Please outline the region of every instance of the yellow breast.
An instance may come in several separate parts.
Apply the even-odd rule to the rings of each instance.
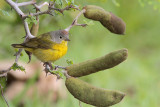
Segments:
[[[37,58],[43,62],[51,62],[55,61],[65,55],[67,51],[67,42],[66,41],[62,41],[62,43],[58,44],[54,44],[52,47],[52,49],[35,49],[33,52],[33,53]]]

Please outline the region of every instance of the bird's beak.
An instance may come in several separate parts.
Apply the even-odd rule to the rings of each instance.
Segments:
[[[64,40],[66,41],[70,41],[70,39],[66,37]]]

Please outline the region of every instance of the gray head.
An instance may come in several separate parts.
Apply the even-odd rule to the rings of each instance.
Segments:
[[[66,41],[70,41],[69,37],[69,33],[67,31],[63,30],[60,30],[56,31],[50,32],[52,41],[57,43],[61,43],[63,40]]]

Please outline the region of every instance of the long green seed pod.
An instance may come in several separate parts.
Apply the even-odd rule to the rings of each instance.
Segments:
[[[120,18],[116,16],[112,13],[106,11],[102,8],[94,5],[88,5],[84,7],[85,8],[82,8],[86,10],[84,14],[85,17],[89,19],[95,20],[96,21],[100,21],[101,24],[105,27],[111,32],[117,34],[124,34],[126,26],[124,21]]]
[[[72,76],[73,77],[79,77],[91,74],[99,71],[102,70],[108,69],[113,67],[119,64],[125,60],[127,59],[128,53],[127,49],[120,49],[122,50],[115,51],[108,54],[104,56],[99,58],[86,61],[78,64],[74,64],[66,68],[68,75]]]
[[[93,105],[99,107],[107,107],[118,103],[124,98],[125,94],[121,92],[117,91],[103,89],[95,87],[85,82],[80,80],[73,77],[69,77],[71,78],[67,78],[65,84],[70,93],[76,98],[81,101],[85,103]]]

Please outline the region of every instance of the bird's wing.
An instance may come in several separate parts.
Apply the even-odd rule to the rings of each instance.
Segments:
[[[52,49],[52,47],[55,43],[52,41],[48,39],[42,38],[33,38],[31,39],[25,43],[21,44],[26,48],[31,48],[38,49],[36,48],[47,49]]]

